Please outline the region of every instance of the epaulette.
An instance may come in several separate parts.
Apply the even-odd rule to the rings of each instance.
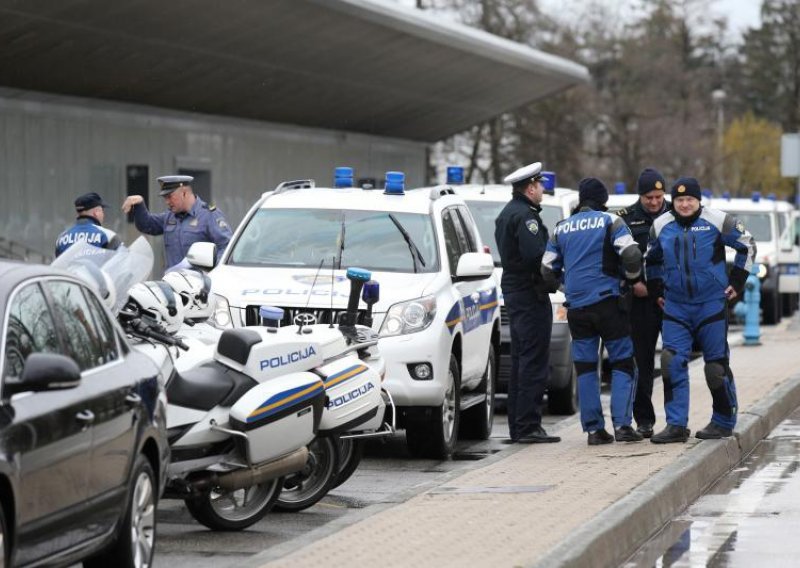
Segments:
[[[624,208],[619,210],[615,213],[619,216],[622,217],[628,214],[629,214],[629,212],[627,208]]]

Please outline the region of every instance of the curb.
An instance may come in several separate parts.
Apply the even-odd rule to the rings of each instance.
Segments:
[[[541,558],[528,564],[537,568],[570,567],[618,566],[625,562],[635,551],[668,522],[700,497],[711,485],[736,466],[787,415],[800,404],[800,373],[791,377],[763,399],[741,414],[733,438],[717,441],[698,441],[682,456],[636,488],[629,495],[615,503],[589,521]]]

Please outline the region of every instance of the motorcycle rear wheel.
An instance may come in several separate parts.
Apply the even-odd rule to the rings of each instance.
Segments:
[[[273,507],[283,487],[284,478],[278,478],[265,483],[252,486],[248,488],[231,491],[216,488],[204,496],[184,500],[186,505],[193,518],[203,525],[213,530],[222,531],[238,531],[248,528],[263,518]]]
[[[324,497],[333,486],[339,472],[339,445],[336,439],[329,436],[316,437],[308,446],[309,454],[306,465],[302,471],[284,477],[284,487],[275,505],[276,510],[288,512],[296,512],[311,507]]]
[[[338,487],[350,478],[356,470],[362,459],[365,443],[364,439],[339,439],[340,460],[339,471],[333,484],[331,489]]]

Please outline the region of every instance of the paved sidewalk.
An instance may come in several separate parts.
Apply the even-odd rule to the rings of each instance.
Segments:
[[[755,347],[733,346],[731,365],[737,382],[740,416],[736,439],[703,442],[692,437],[687,444],[655,445],[649,442],[589,447],[576,417],[564,422],[561,444],[514,446],[477,464],[475,468],[402,503],[366,512],[362,520],[305,546],[299,539],[259,554],[244,564],[248,566],[290,567],[307,566],[389,567],[394,566],[521,566],[542,565],[609,566],[621,563],[634,548],[697,497],[711,483],[727,471],[790,410],[800,403],[800,370],[800,330],[784,321],[781,325],[762,329],[762,345]],[[708,423],[712,403],[703,374],[702,360],[690,364],[691,390],[690,427],[693,433]],[[664,425],[662,392],[654,393],[654,403],[659,412],[657,430]]]

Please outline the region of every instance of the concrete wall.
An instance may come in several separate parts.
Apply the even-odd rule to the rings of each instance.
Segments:
[[[120,233],[127,243],[139,235],[118,209],[127,192],[127,165],[146,165],[149,169],[149,198],[152,211],[164,210],[163,201],[158,197],[156,177],[176,173],[179,168],[211,171],[212,200],[225,214],[232,226],[236,226],[257,197],[286,179],[314,178],[318,185],[332,185],[333,167],[346,164],[355,168],[357,178],[368,177],[382,179],[386,170],[405,170],[409,186],[422,185],[425,180],[426,147],[422,143],[364,135],[165,110],[157,108],[0,88],[0,234],[51,255],[57,235],[74,221],[74,197],[95,190],[113,207],[107,211],[105,225]],[[152,241],[160,264],[163,245],[157,237]]]

